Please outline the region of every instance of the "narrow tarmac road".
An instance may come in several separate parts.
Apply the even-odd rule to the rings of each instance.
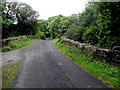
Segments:
[[[104,84],[102,83],[98,80],[87,73],[67,58],[60,52],[58,50],[55,46],[51,40],[46,40],[44,41],[40,40],[42,41],[38,41],[35,43],[26,48],[16,52],[20,54],[19,57],[22,57],[18,59],[21,60],[23,60],[23,65],[21,69],[21,71],[17,79],[14,87],[17,88],[109,88]]]

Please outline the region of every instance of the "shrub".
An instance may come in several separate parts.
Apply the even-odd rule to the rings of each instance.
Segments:
[[[8,45],[8,46],[12,47],[12,48],[16,46],[20,41],[14,40],[13,40],[9,42]]]
[[[20,38],[19,36],[17,40],[21,42],[22,41],[27,41],[31,39],[25,36],[20,36]]]
[[[91,44],[95,44],[94,45],[98,43],[98,39],[99,37],[97,35],[97,27],[95,26],[91,26],[86,28],[87,30],[84,32],[83,37],[84,41]]]
[[[2,50],[3,52],[8,51],[12,50],[11,49],[11,47],[9,46],[5,46],[7,47],[3,47]]]
[[[66,37],[72,39],[72,40],[76,40],[82,42],[83,40],[82,39],[82,35],[83,31],[81,31],[79,26],[71,25],[73,26],[71,26],[68,28],[66,33],[65,34]]]

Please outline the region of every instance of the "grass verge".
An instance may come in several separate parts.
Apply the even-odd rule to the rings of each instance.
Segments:
[[[96,77],[104,83],[105,83],[109,86],[113,88],[120,88],[119,84],[118,73],[119,75],[118,70],[119,67],[118,66],[114,66],[107,63],[103,61],[97,60],[96,60],[92,57],[92,53],[89,51],[78,50],[77,48],[70,46],[66,45],[63,43],[58,42],[58,39],[54,39],[53,41],[60,51],[69,58],[76,63],[87,72]]]
[[[18,62],[17,64],[14,64],[10,66],[5,66],[7,67],[2,68],[2,87],[3,89],[8,88],[12,88],[13,86],[13,82],[15,78],[18,71],[19,66]]]
[[[31,44],[41,39],[33,39],[31,40],[18,42],[13,42],[12,45],[10,45],[2,47],[2,52],[10,51],[15,50],[21,48],[22,48]],[[14,44],[14,45],[13,46],[13,44]]]

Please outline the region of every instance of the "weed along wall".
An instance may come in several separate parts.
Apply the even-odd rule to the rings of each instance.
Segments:
[[[61,41],[64,43],[68,44],[66,45],[74,46],[79,49],[88,50],[92,51],[93,53],[93,57],[96,59],[101,60],[105,60],[107,62],[112,62],[112,51],[108,49],[103,49],[97,48],[91,45],[84,43],[80,43],[80,42],[68,39],[69,38],[62,37]]]
[[[10,41],[14,41],[15,40],[19,41],[20,40],[25,41],[29,40],[29,38],[25,36],[19,36],[17,37],[10,37],[2,40],[2,45],[4,46],[8,45]]]
[[[19,36],[17,37],[10,37],[2,40],[2,48],[0,48],[0,51],[4,52],[18,49],[22,48],[35,42],[39,40],[41,40],[33,36]]]
[[[26,35],[26,36],[16,36],[16,37],[9,37],[9,38],[4,39],[1,41],[2,42],[2,46],[5,46],[9,44],[9,42],[17,40],[16,41],[27,41],[32,39],[43,39],[43,38],[40,37],[36,35],[36,36],[33,36],[33,35]],[[44,39],[45,39],[45,38]]]

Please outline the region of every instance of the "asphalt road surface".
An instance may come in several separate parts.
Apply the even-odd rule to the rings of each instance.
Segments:
[[[28,47],[19,50],[13,51],[11,57],[11,59],[16,59],[23,62],[23,64],[20,71],[20,74],[19,74],[14,87],[17,88],[108,88],[107,86],[97,79],[93,77],[87,73],[74,63],[63,55],[55,46],[51,40],[46,40],[44,41],[40,40],[42,41],[37,41],[37,42],[33,44]],[[6,59],[8,60],[10,55],[8,54],[11,54],[10,52],[8,53],[7,51],[7,55],[6,53],[3,53],[3,59]],[[4,57],[6,56],[6,58]]]

